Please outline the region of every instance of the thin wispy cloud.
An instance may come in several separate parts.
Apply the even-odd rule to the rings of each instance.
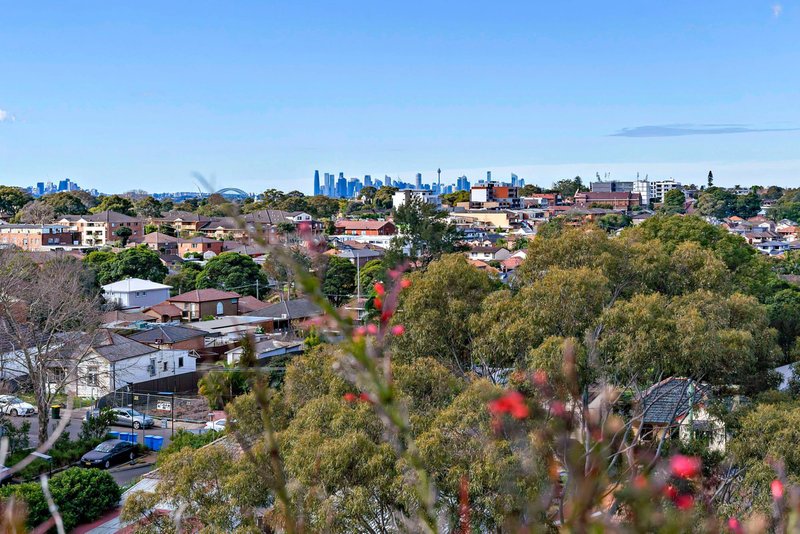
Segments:
[[[783,7],[781,4],[777,3],[772,5],[772,11],[773,17],[777,18],[780,17],[783,11]]]
[[[13,122],[15,119],[15,117],[7,111],[3,109],[0,109],[0,123],[5,122]]]
[[[670,125],[648,125],[625,128],[609,135],[624,137],[669,137],[693,135],[708,135],[754,133],[793,131],[798,131],[800,128],[757,128],[742,124],[674,124]]]

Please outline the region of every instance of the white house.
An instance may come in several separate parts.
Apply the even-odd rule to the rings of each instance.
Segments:
[[[302,354],[305,344],[301,341],[283,341],[275,339],[265,339],[256,342],[254,349],[257,360],[260,364],[266,364],[268,359],[278,356]],[[231,365],[239,361],[244,349],[240,346],[225,352],[227,363]]]
[[[130,278],[102,286],[105,298],[110,302],[116,302],[120,304],[122,308],[146,308],[163,302],[170,298],[170,286],[136,278]]]
[[[410,201],[412,198],[415,199],[432,204],[437,207],[441,205],[441,201],[438,194],[433,191],[422,189],[406,189],[395,192],[392,198],[392,204],[395,209]]]
[[[506,259],[511,256],[511,252],[502,247],[492,246],[481,246],[477,247],[474,247],[468,251],[468,256],[470,260],[491,261],[501,261]]]
[[[181,375],[196,372],[196,357],[192,351],[184,350],[160,350],[109,331],[102,330],[95,334],[91,347],[88,352],[77,365],[77,378],[67,383],[66,389],[80,397],[97,398],[119,389],[159,379],[175,380]],[[60,369],[54,368],[50,371],[57,374]]]

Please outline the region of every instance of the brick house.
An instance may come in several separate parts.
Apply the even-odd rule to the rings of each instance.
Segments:
[[[574,199],[574,205],[577,207],[586,208],[609,205],[612,209],[629,211],[633,208],[641,205],[641,197],[639,193],[629,192],[580,192],[575,194]]]
[[[335,222],[336,235],[394,235],[396,232],[396,227],[392,221],[386,220],[381,221],[371,220],[340,220]]]
[[[215,317],[229,315],[238,315],[238,299],[242,296],[237,293],[210,288],[190,291],[170,298],[167,302],[176,306],[181,310],[183,319],[189,321],[196,321],[206,317]]]
[[[57,224],[42,225],[28,224],[2,224],[0,228],[0,244],[13,245],[23,250],[32,251],[45,250],[50,247],[62,247],[80,244],[80,234],[70,230],[68,226]]]

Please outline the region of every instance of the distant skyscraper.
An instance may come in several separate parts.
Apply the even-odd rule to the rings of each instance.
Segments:
[[[315,169],[314,176],[314,195],[316,196],[321,194],[320,183],[320,178],[319,171]]]
[[[331,197],[336,197],[335,184],[335,177],[333,173],[328,173],[328,176],[326,180],[326,190],[327,190],[326,194]]]
[[[336,184],[336,197],[343,198],[347,197],[347,192],[348,184],[346,179],[344,178],[343,173],[340,173],[339,177]]]
[[[371,175],[365,175],[364,178],[363,183],[365,187],[369,186],[373,186]]]
[[[417,173],[416,175],[415,186],[416,189],[422,189],[422,175],[421,173]]]
[[[392,180],[390,176],[389,175],[385,175],[384,181],[386,186],[389,187],[393,186],[392,185]]]
[[[517,186],[518,184],[518,177],[516,174],[512,173],[511,174],[511,185],[513,186]]]
[[[38,182],[36,187],[38,195],[41,196],[44,194],[45,190],[45,186],[44,182]]]
[[[488,182],[492,182],[491,171],[487,171],[486,176],[486,181]]]

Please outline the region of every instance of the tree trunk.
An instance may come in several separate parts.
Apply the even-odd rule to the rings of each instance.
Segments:
[[[49,408],[46,398],[40,398],[38,395],[36,401],[38,413],[38,444],[41,445],[47,441],[49,434],[49,429],[48,429],[50,417]]]

